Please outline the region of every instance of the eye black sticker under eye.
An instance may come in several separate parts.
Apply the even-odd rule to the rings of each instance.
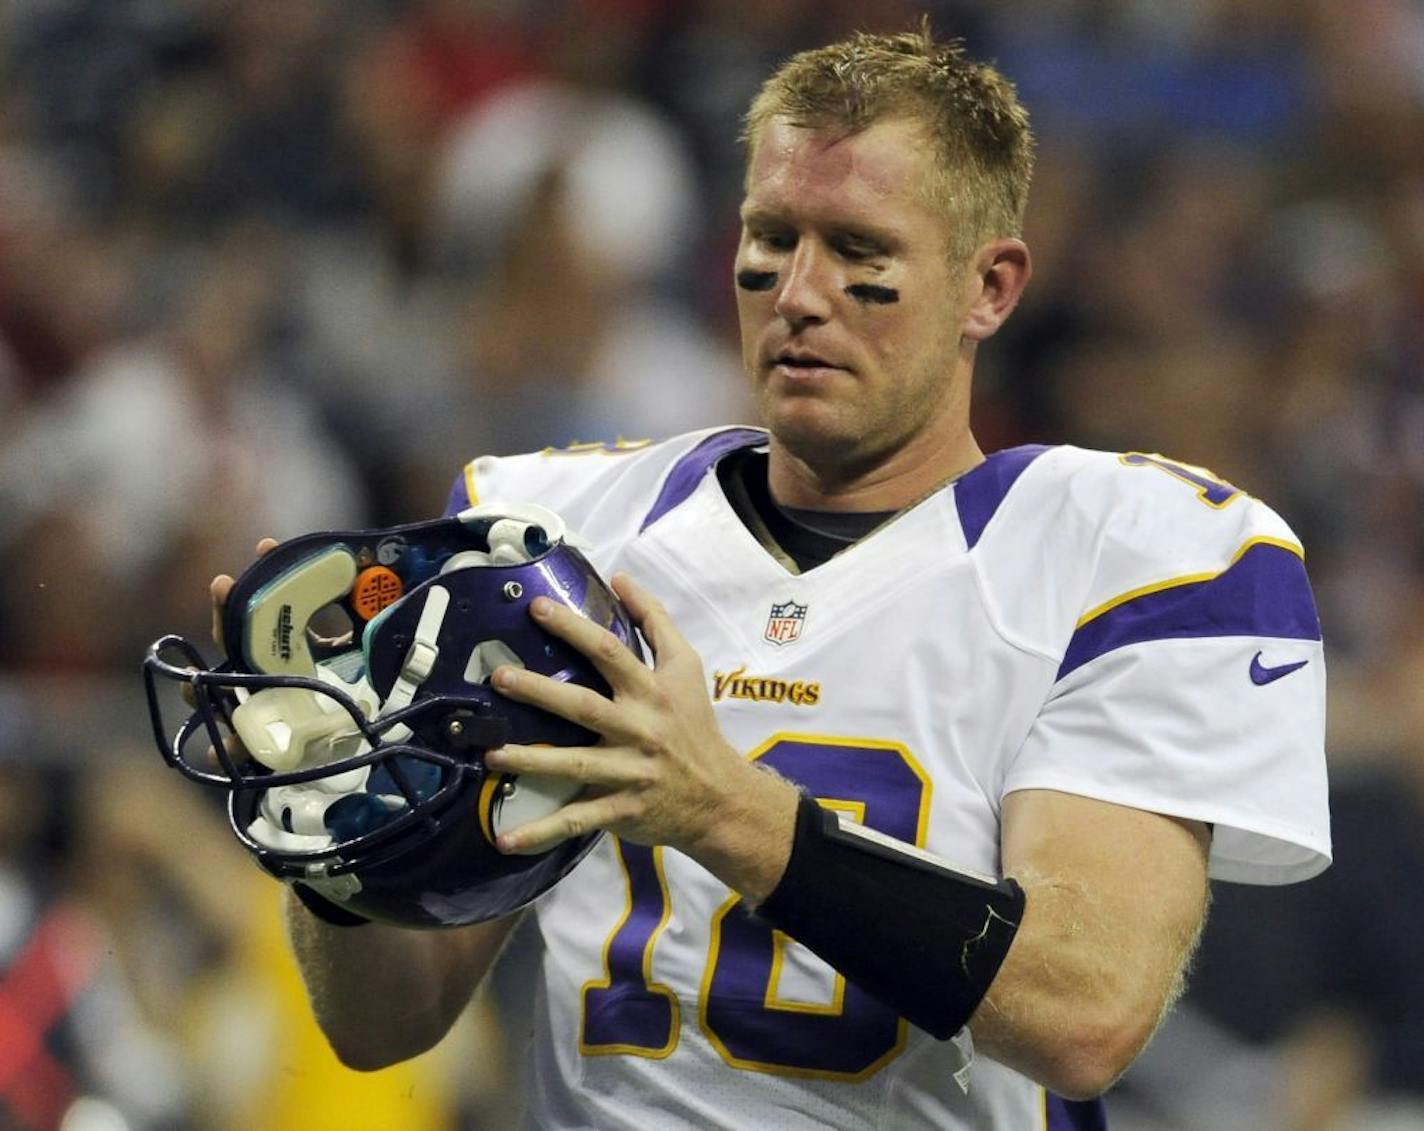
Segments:
[[[851,285],[845,288],[845,293],[851,297],[863,303],[890,304],[898,302],[900,298],[899,291],[893,288],[872,284],[861,283]]]
[[[746,270],[736,273],[736,284],[742,289],[750,291],[768,291],[774,287],[777,280],[776,272],[767,272]]]

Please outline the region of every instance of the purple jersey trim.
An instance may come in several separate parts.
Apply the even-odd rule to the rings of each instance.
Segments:
[[[977,543],[1005,497],[1018,478],[1036,458],[1052,448],[1048,445],[1024,445],[992,453],[983,463],[966,474],[955,484],[954,493],[960,521],[967,547],[972,549]]]
[[[657,498],[640,526],[640,533],[690,496],[709,469],[727,453],[767,441],[766,434],[758,429],[737,428],[712,434],[678,460],[669,473]]]
[[[1253,636],[1311,640],[1321,639],[1320,624],[1302,559],[1290,550],[1263,542],[1249,548],[1234,565],[1210,580],[1181,585],[1128,600],[1079,627],[1070,641],[1058,673],[1059,679],[1099,656],[1123,646],[1155,640],[1236,636]]]
[[[456,477],[451,489],[442,517],[454,517],[471,505],[468,496],[466,473],[463,469]]]
[[[1069,1101],[1048,1092],[1046,1099],[1046,1131],[1107,1131],[1108,1127],[1105,1105],[1102,1100]]]

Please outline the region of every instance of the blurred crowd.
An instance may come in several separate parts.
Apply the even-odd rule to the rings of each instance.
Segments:
[[[0,1046],[0,1128],[126,1131],[506,1127],[518,1102],[518,1048],[499,1029],[517,1003],[481,999],[447,1045],[411,1065],[366,1077],[342,1070],[320,1044],[282,947],[276,893],[229,838],[218,802],[163,769],[148,734],[137,664],[148,641],[168,630],[207,638],[207,579],[243,568],[258,538],[434,516],[460,466],[471,457],[751,420],[737,358],[730,280],[740,182],[739,113],[774,60],[854,29],[904,30],[923,13],[1014,78],[1034,117],[1040,155],[1027,232],[1037,271],[1020,311],[980,356],[975,427],[986,450],[1031,441],[1162,452],[1206,467],[1275,505],[1305,540],[1331,661],[1330,742],[1337,864],[1323,879],[1278,892],[1219,887],[1192,991],[1110,1103],[1118,1127],[1134,1131],[1424,1129],[1424,886],[1424,510],[1424,5],[1417,0],[757,0],[0,0]]]

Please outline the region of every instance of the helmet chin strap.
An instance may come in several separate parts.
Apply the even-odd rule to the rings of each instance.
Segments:
[[[450,591],[439,585],[433,585],[427,591],[426,600],[417,624],[413,639],[399,673],[386,700],[377,715],[377,719],[394,713],[410,705],[421,684],[428,678],[439,656],[438,635],[450,602]],[[403,742],[410,738],[413,732],[403,724],[397,723],[386,732],[385,739],[391,742]]]

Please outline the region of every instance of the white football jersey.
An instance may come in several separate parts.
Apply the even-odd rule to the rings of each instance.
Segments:
[[[651,445],[595,445],[471,463],[451,498],[452,512],[475,502],[539,501],[594,543],[593,560],[605,575],[624,568],[657,595],[703,659],[719,723],[731,742],[860,822],[970,870],[998,875],[1001,801],[1012,790],[1050,788],[1212,824],[1211,874],[1218,879],[1281,884],[1316,874],[1330,853],[1323,743],[1324,668],[1318,622],[1295,535],[1268,507],[1201,470],[1156,456],[1028,446],[998,453],[821,566],[799,575],[782,566],[732,511],[713,468],[724,453],[766,441],[756,430],[722,428]],[[1092,1126],[1097,1104],[1065,1104],[1022,1075],[972,1051],[966,1034],[944,1043],[915,1028],[793,941],[749,916],[734,893],[687,856],[608,839],[538,905],[520,938],[536,937],[529,1126],[541,1128],[807,1128],[1061,1129]]]

